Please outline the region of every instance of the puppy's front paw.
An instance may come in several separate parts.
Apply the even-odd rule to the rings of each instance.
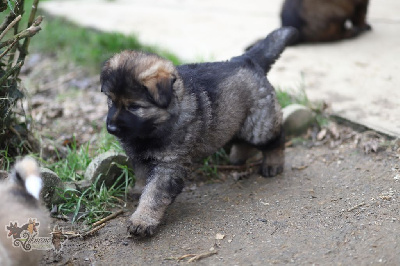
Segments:
[[[145,215],[135,212],[130,218],[128,222],[128,231],[131,235],[140,237],[151,236],[154,234],[155,230],[159,223],[159,221],[146,215]]]

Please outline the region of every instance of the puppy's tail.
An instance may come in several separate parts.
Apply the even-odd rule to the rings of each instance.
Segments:
[[[271,67],[279,57],[285,48],[287,46],[293,43],[297,40],[298,36],[298,32],[295,28],[291,27],[282,27],[275,30],[271,33],[264,39],[258,42],[246,52],[243,56],[246,57],[250,57],[252,61],[259,65],[267,74]]]
[[[14,183],[29,194],[38,199],[42,188],[42,180],[40,176],[40,172],[39,167],[37,163],[34,159],[26,156],[23,160],[19,161],[15,164],[14,169],[11,176]]]

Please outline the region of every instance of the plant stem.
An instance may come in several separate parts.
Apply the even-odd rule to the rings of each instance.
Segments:
[[[18,15],[2,32],[0,36],[0,40],[2,39],[9,30],[11,28],[21,19],[21,15]]]
[[[8,77],[12,75],[16,71],[20,69],[22,65],[22,62],[17,63],[14,67],[13,67],[8,70],[7,71],[1,78],[0,81],[0,86],[2,86],[5,81],[6,81]]]
[[[39,0],[34,0],[30,14],[27,27],[31,27],[32,25],[37,26],[40,24],[43,18],[44,17],[39,16],[34,22],[34,20],[36,13],[38,5]],[[20,46],[20,53],[18,59],[18,61],[24,61],[25,58],[28,53],[28,48],[30,41],[30,37],[27,38],[26,37],[21,48]]]
[[[3,57],[3,56],[7,54],[14,46],[17,42],[17,40],[14,40],[14,42],[1,54],[0,55],[0,61]]]
[[[37,26],[32,26],[28,28],[15,35],[10,39],[6,41],[0,43],[0,49],[11,44],[16,40],[18,41],[19,40],[30,37],[34,36],[37,32],[41,30],[41,27]]]

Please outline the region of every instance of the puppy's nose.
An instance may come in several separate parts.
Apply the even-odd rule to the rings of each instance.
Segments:
[[[118,132],[118,129],[116,125],[112,124],[107,124],[107,129],[110,134],[114,134]]]

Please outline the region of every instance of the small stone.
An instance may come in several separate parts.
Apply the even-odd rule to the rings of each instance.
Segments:
[[[282,109],[283,115],[283,120],[285,132],[289,135],[298,135],[304,133],[307,129],[315,120],[314,114],[309,108],[299,104],[292,104]]]
[[[64,184],[61,179],[57,176],[58,175],[49,169],[45,168],[41,168],[40,170],[42,179],[43,181],[43,188],[41,194],[42,198],[46,205],[46,206],[51,207],[52,204],[58,204],[62,202],[62,198],[59,196],[57,192],[58,188],[62,190],[64,190]]]
[[[92,184],[99,178],[96,185],[100,186],[103,182],[107,187],[111,187],[115,182],[118,177],[122,174],[122,170],[116,164],[132,167],[126,155],[113,151],[109,151],[95,157],[92,161],[87,168],[85,173],[84,178]],[[122,180],[123,183],[126,180]]]

